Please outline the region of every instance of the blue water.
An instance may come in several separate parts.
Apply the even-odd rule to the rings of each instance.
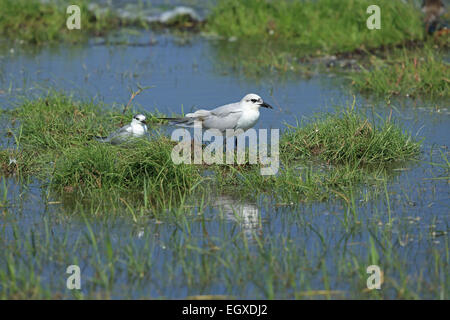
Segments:
[[[163,222],[150,218],[136,225],[130,215],[109,216],[107,211],[95,217],[81,215],[79,211],[59,203],[45,205],[47,192],[36,180],[24,185],[11,178],[7,178],[9,211],[0,221],[2,247],[13,241],[13,221],[25,239],[33,233],[49,241],[49,248],[57,248],[64,235],[68,236],[66,258],[61,261],[50,260],[35,266],[47,286],[56,288],[64,282],[62,266],[77,262],[88,279],[89,286],[94,286],[95,266],[89,265],[92,252],[86,220],[99,238],[99,247],[105,246],[105,238],[110,238],[118,258],[115,266],[119,275],[115,280],[112,298],[130,297],[134,298],[153,297],[181,298],[198,294],[230,295],[240,298],[267,298],[252,270],[241,270],[247,285],[226,287],[226,278],[235,276],[233,267],[221,269],[219,274],[207,283],[188,282],[177,258],[175,247],[188,243],[206,251],[211,242],[225,250],[234,250],[248,240],[256,251],[254,236],[259,237],[266,247],[274,247],[281,261],[285,258],[283,248],[291,243],[295,250],[304,250],[304,259],[312,264],[324,259],[330,270],[336,270],[335,257],[346,245],[356,256],[366,256],[369,245],[370,231],[388,222],[387,207],[384,195],[366,201],[364,195],[370,187],[361,187],[356,195],[356,205],[361,226],[359,231],[347,230],[341,221],[347,208],[341,201],[277,206],[268,196],[257,195],[251,200],[233,198],[227,195],[212,196],[204,208],[186,209],[186,224],[180,223],[170,212]],[[40,97],[49,89],[64,90],[81,99],[93,99],[114,107],[120,107],[127,103],[131,89],[136,90],[138,84],[152,87],[139,95],[132,103],[137,111],[160,111],[168,114],[213,107],[240,100],[246,93],[257,93],[274,106],[274,110],[263,110],[256,128],[285,128],[285,123],[294,124],[296,120],[309,119],[317,112],[332,111],[335,105],[346,106],[353,102],[352,88],[344,78],[334,74],[318,73],[310,78],[291,72],[287,76],[271,72],[256,80],[236,71],[220,58],[213,43],[198,36],[181,39],[170,35],[142,32],[140,36],[130,37],[134,43],[154,43],[147,46],[101,45],[101,39],[93,39],[87,45],[44,47],[32,50],[19,44],[4,47],[0,53],[0,104],[2,108],[13,108],[24,97]],[[422,161],[408,164],[394,173],[387,187],[393,220],[392,235],[396,252],[403,261],[410,261],[406,273],[414,279],[427,267],[428,250],[437,249],[442,255],[449,254],[445,244],[446,235],[436,239],[432,232],[448,232],[450,198],[448,180],[428,180],[446,173],[425,162],[442,162],[441,152],[448,157],[450,111],[446,102],[413,101],[406,98],[393,99],[390,106],[384,101],[357,95],[355,104],[372,118],[375,113],[385,117],[392,111],[392,119],[420,138],[424,138]],[[148,263],[145,275],[134,287],[124,272],[120,273],[128,254],[147,259]],[[339,272],[329,272],[331,290],[349,291],[349,284],[339,278]],[[311,290],[323,290],[322,275],[317,273],[311,280]],[[278,298],[293,298],[293,289],[285,289],[280,285],[275,291]],[[185,249],[193,259],[202,259],[198,251]],[[323,241],[330,252],[320,252]],[[46,228],[51,230],[51,236],[46,239]],[[2,121],[2,130],[10,126]],[[8,141],[2,133],[2,145]],[[0,182],[0,191],[5,190]],[[119,251],[128,247],[130,251]]]

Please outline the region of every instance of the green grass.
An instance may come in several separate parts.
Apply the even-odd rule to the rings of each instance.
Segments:
[[[250,42],[288,43],[290,47],[300,49],[305,54],[323,54],[352,51],[358,49],[367,49],[390,45],[423,38],[423,29],[419,9],[401,1],[379,0],[375,1],[363,0],[346,0],[290,1],[250,0],[246,1],[232,0],[220,0],[209,17],[205,29],[210,32],[227,38],[236,37],[243,42]],[[381,15],[382,25],[380,30],[369,30],[366,25],[366,21],[369,16],[366,12],[367,6],[376,4],[381,8]]]
[[[405,49],[388,52],[386,57],[371,56],[370,64],[363,69],[361,73],[353,73],[349,75],[355,88],[359,91],[385,96],[398,95],[414,97],[418,97],[425,96],[435,98],[450,98],[450,65],[444,60],[443,55],[436,47],[426,46],[425,48],[412,50]]]
[[[0,298],[4,299],[172,298],[203,295],[214,299],[218,286],[222,295],[235,298],[288,299],[340,298],[386,299],[448,298],[448,233],[439,235],[440,244],[433,242],[430,235],[434,229],[427,223],[411,223],[411,208],[389,182],[393,174],[389,167],[417,157],[421,145],[391,119],[368,119],[353,107],[320,116],[290,127],[281,135],[280,148],[281,169],[277,176],[261,176],[258,165],[224,166],[173,165],[169,155],[173,145],[165,135],[154,134],[150,140],[136,140],[136,145],[112,146],[89,140],[93,135],[108,133],[131,116],[88,101],[80,102],[65,94],[50,93],[47,97],[24,102],[7,114],[17,147],[0,151],[0,171],[13,155],[17,160],[17,176],[39,177],[45,211],[35,212],[38,217],[31,225],[19,215],[30,214],[29,204],[37,199],[28,195],[27,186],[15,191],[11,179],[0,179]],[[243,222],[231,223],[223,218],[230,212],[210,212],[212,206],[217,205],[216,195],[229,195],[234,193],[245,204],[243,210],[251,211],[255,207],[265,212],[256,223],[264,225],[246,232]],[[366,266],[377,263],[386,274],[382,290],[366,291]],[[82,292],[65,290],[66,269],[69,264],[78,264],[82,271]],[[445,152],[432,159],[437,170],[429,176],[448,180],[448,162]],[[215,172],[213,190],[202,175],[205,169]],[[398,244],[411,234],[417,242],[404,247]],[[154,116],[147,114],[154,128],[159,121]],[[75,199],[73,207],[66,205],[66,198]],[[339,200],[314,205],[333,197]],[[424,182],[410,187],[422,190]],[[443,226],[442,221],[435,229],[437,235]],[[106,205],[105,198],[112,198]]]
[[[390,178],[394,175],[384,168],[377,168],[369,170],[355,167],[351,165],[341,166],[326,166],[311,162],[300,162],[295,165],[285,166],[279,170],[277,176],[261,176],[258,167],[244,169],[229,167],[216,167],[216,175],[220,190],[236,196],[246,196],[252,199],[263,194],[279,205],[288,205],[297,206],[303,203],[318,201],[327,201],[334,198],[342,199],[349,203],[351,199],[351,194],[357,187],[362,185],[367,186],[378,185],[383,177],[390,173]],[[374,188],[373,193],[378,192]]]
[[[417,7],[401,1],[380,0],[376,1],[362,0],[275,1],[265,0],[221,0],[213,9],[206,24],[201,26],[205,33],[216,34],[225,38],[235,38],[234,43],[220,41],[212,44],[217,50],[218,59],[236,70],[244,70],[245,74],[257,78],[269,71],[296,71],[308,76],[312,74],[311,66],[298,61],[305,56],[319,56],[349,52],[370,53],[379,48],[388,48],[413,42],[419,42],[424,39],[421,14]],[[96,14],[87,10],[88,2],[83,0],[80,4],[82,15],[82,30],[68,30],[66,26],[67,15],[65,9],[69,3],[61,0],[45,3],[35,0],[0,0],[0,35],[9,38],[37,44],[61,41],[78,42],[86,39],[90,35],[104,35],[114,29],[126,26],[148,27],[144,20],[122,21],[110,9],[101,14]],[[397,94],[415,96],[423,95],[446,98],[449,92],[448,65],[432,45],[432,41],[422,50],[403,50],[389,49],[383,58],[371,58],[368,63],[362,62],[363,71],[359,73],[353,72],[348,75],[357,90],[382,95],[390,95]],[[380,30],[369,30],[366,26],[367,13],[366,8],[372,4],[378,4],[382,10],[382,26]],[[180,17],[180,21],[173,22],[172,26],[183,28],[190,21],[185,21],[185,17]],[[443,48],[447,47],[444,39]]]
[[[144,27],[146,26],[145,22],[139,20],[127,22],[121,20],[110,11],[108,11],[101,15],[96,15],[87,9],[89,2],[84,0],[76,2],[81,10],[81,30],[68,30],[66,26],[66,21],[69,16],[66,12],[67,7],[72,2],[63,0],[49,1],[47,4],[37,0],[0,0],[0,34],[4,37],[36,44],[60,41],[74,42],[78,42],[85,39],[89,35],[104,35],[108,32],[119,27],[129,24]]]
[[[267,41],[276,44],[286,43],[291,48],[301,48],[302,52],[319,54],[339,52],[365,48],[373,48],[385,45],[396,44],[413,39],[422,39],[423,33],[419,10],[410,5],[398,1],[380,0],[376,1],[360,0],[344,0],[340,1],[326,0],[313,1],[227,0],[221,0],[213,9],[206,25],[202,27],[205,32],[214,33],[227,38],[237,37],[245,42]],[[71,42],[79,41],[89,35],[103,35],[111,30],[128,25],[148,27],[144,20],[127,21],[121,20],[110,9],[100,15],[87,11],[88,1],[77,2],[81,9],[81,30],[67,30],[66,25],[67,15],[65,11],[70,2],[63,0],[56,0],[45,3],[35,0],[0,0],[0,34],[6,37],[33,43],[43,43],[63,40]],[[382,9],[382,29],[377,31],[368,30],[366,26],[366,8],[372,4],[378,4]],[[191,23],[181,16],[179,21],[172,21],[169,25],[182,28],[192,28]]]
[[[36,0],[0,0],[0,35],[7,38],[34,44],[42,44],[56,42],[66,42],[73,43],[87,40],[89,36],[104,36],[112,31],[125,27],[147,28],[151,27],[157,29],[168,28],[182,31],[189,30],[194,31],[198,30],[200,24],[184,16],[177,17],[163,25],[159,23],[150,23],[146,21],[144,16],[139,15],[134,18],[121,18],[111,7],[99,6],[90,10],[88,9],[89,1],[85,0],[81,0],[74,3],[67,0],[51,0],[47,2]],[[69,30],[65,24],[69,16],[66,12],[67,7],[72,4],[76,4],[80,7],[81,17],[81,30]]]
[[[4,174],[20,174],[36,176],[59,194],[106,195],[112,192],[129,194],[136,193],[151,204],[166,204],[192,191],[202,178],[194,166],[184,165],[174,165],[171,159],[172,142],[155,132],[150,141],[138,140],[125,146],[118,147],[102,144],[92,139],[95,135],[105,135],[119,126],[129,122],[132,116],[132,111],[127,111],[124,116],[119,110],[107,111],[100,105],[89,102],[76,102],[69,96],[51,92],[48,97],[25,102],[9,114],[16,127],[12,129],[17,149],[1,150],[0,155],[0,167]],[[146,115],[152,125],[158,122],[156,115]],[[16,159],[15,164],[9,164],[12,158]]]
[[[62,191],[82,189],[89,190],[101,189],[102,191],[119,190],[130,193],[135,192],[141,193],[145,189],[151,197],[150,201],[157,199],[171,199],[189,192],[202,179],[194,166],[184,165],[175,165],[171,158],[171,152],[173,145],[165,136],[147,141],[138,141],[128,148],[106,145],[93,142],[81,147],[65,149],[61,155],[61,159],[56,162],[52,183],[56,186],[63,189]]]
[[[361,66],[361,72],[336,68],[331,70],[346,74],[357,91],[387,96],[392,95],[424,96],[436,98],[447,98],[449,93],[448,64],[444,58],[448,53],[448,36],[424,41],[422,16],[418,7],[401,1],[384,0],[380,1],[348,0],[288,1],[252,0],[246,1],[224,0],[218,2],[205,27],[209,32],[234,41],[217,41],[212,44],[218,60],[227,70],[231,68],[256,81],[268,74],[278,73],[280,77],[288,72],[309,77],[318,72],[330,72],[324,64],[307,63],[317,56],[327,57],[331,55],[337,55],[336,66],[343,59],[356,59],[355,67]],[[366,26],[366,8],[372,4],[377,4],[381,9],[381,30],[369,30]]]
[[[309,124],[290,127],[280,143],[280,151],[285,161],[289,161],[310,159],[314,157],[328,164],[334,165],[353,164],[359,167],[368,166],[384,166],[410,159],[419,153],[419,144],[415,141],[395,123],[387,119],[377,123],[370,121],[350,108],[337,114],[320,115],[318,119]]]
[[[91,102],[77,102],[65,94],[51,93],[48,97],[25,101],[16,109],[10,112],[9,116],[14,123],[12,130],[16,148],[0,151],[0,167],[4,174],[20,174],[38,177],[60,195],[77,195],[97,197],[128,194],[137,205],[144,203],[161,206],[170,205],[174,199],[181,199],[198,189],[211,187],[254,196],[259,193],[277,190],[276,197],[279,202],[324,200],[335,194],[349,201],[349,193],[358,184],[368,184],[389,173],[390,168],[394,165],[417,157],[421,145],[389,119],[378,122],[370,121],[352,108],[332,114],[321,115],[312,122],[289,127],[280,137],[280,172],[274,176],[261,176],[259,164],[227,165],[175,165],[171,158],[171,152],[175,143],[157,131],[152,134],[149,140],[138,140],[131,144],[116,146],[99,143],[91,138],[97,135],[103,135],[128,122],[132,114],[129,110],[124,116],[117,110],[108,110]],[[148,117],[151,127],[157,128],[160,121],[151,113]],[[214,173],[215,177],[205,176],[205,169]]]
[[[353,109],[349,108],[333,114],[321,114],[308,123],[299,123],[294,126],[289,126],[280,139],[280,170],[276,176],[261,176],[259,165],[223,166],[213,166],[219,186],[228,192],[238,195],[246,194],[250,196],[263,193],[273,198],[277,203],[294,203],[312,201],[324,201],[333,196],[344,199],[348,204],[351,200],[351,194],[357,185],[378,185],[387,176],[391,177],[395,175],[393,169],[397,165],[416,158],[419,154],[421,143],[412,138],[410,134],[389,119],[378,119],[371,121]]]

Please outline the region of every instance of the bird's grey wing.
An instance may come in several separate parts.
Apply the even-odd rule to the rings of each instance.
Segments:
[[[193,113],[186,114],[186,116],[181,118],[167,118],[170,122],[172,124],[185,127],[195,127],[198,120],[201,123],[203,128],[207,129],[214,128],[223,131],[227,129],[233,129],[236,125],[238,120],[242,114],[242,109],[239,103],[233,103],[219,107],[212,110],[208,110],[200,109]]]
[[[112,138],[120,136],[126,136],[130,134],[131,132],[131,125],[129,124],[122,127],[114,132],[110,134],[109,138]]]
[[[235,129],[236,126],[243,112],[242,109],[238,103],[233,103],[235,104],[231,104],[219,107],[210,111],[210,115],[204,118],[203,123],[203,127],[208,129],[213,128],[217,129],[221,131],[225,131],[227,129]]]
[[[131,124],[130,126],[129,124],[124,126],[112,133],[107,137],[105,138],[101,137],[97,137],[96,140],[102,142],[104,142],[114,144],[118,144],[124,142],[131,132]]]
[[[217,129],[223,132],[227,129],[235,129],[239,119],[241,118],[242,112],[238,112],[234,113],[230,113],[224,117],[220,117],[214,116],[209,117],[203,121],[203,128],[208,129]]]
[[[212,110],[210,110],[210,113],[219,117],[225,117],[231,113],[235,113],[242,112],[242,108],[240,104],[241,103],[231,103],[233,104],[229,104],[219,107],[218,107]]]

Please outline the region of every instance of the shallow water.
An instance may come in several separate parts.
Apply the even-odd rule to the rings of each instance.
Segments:
[[[25,270],[34,270],[40,275],[42,287],[71,296],[65,285],[67,264],[79,264],[82,271],[82,291],[86,297],[105,296],[115,298],[181,298],[194,295],[225,295],[241,298],[303,298],[299,293],[309,290],[335,290],[334,298],[366,296],[361,294],[366,279],[357,274],[345,275],[345,263],[367,262],[372,240],[376,238],[381,261],[394,259],[385,252],[390,252],[402,267],[403,272],[383,270],[390,283],[390,291],[382,293],[387,298],[396,298],[392,283],[400,283],[405,276],[418,283],[426,282],[430,288],[420,290],[420,297],[448,297],[448,287],[434,288],[437,279],[448,279],[448,274],[439,268],[437,275],[431,272],[430,257],[438,255],[448,262],[448,231],[450,196],[447,179],[429,180],[446,173],[437,167],[429,165],[425,161],[442,163],[441,152],[448,157],[448,143],[450,114],[444,102],[415,102],[404,98],[394,99],[389,107],[384,100],[368,99],[356,94],[356,105],[372,117],[375,112],[385,118],[392,111],[392,119],[424,140],[422,162],[408,163],[393,173],[387,186],[388,202],[384,191],[372,193],[370,186],[357,188],[355,210],[359,223],[345,221],[349,207],[342,201],[335,200],[324,203],[277,205],[268,196],[257,195],[251,200],[234,198],[228,195],[211,195],[203,207],[181,208],[168,211],[164,219],[139,219],[135,222],[130,214],[115,215],[108,212],[87,213],[57,203],[46,204],[47,191],[36,182],[20,184],[12,178],[0,178],[0,198],[6,188],[8,204],[0,220],[1,236],[0,247],[5,251],[13,241],[25,255],[26,243],[40,243],[48,248],[48,253],[39,257],[25,256],[19,265]],[[128,101],[131,89],[136,89],[137,84],[154,87],[145,91],[134,100],[136,110],[152,112],[156,109],[167,114],[185,112],[198,108],[210,108],[238,100],[246,93],[255,92],[274,106],[274,110],[262,110],[257,128],[285,128],[285,124],[312,117],[316,112],[333,111],[333,105],[350,105],[353,99],[351,88],[342,76],[317,72],[311,79],[292,73],[285,75],[269,73],[256,80],[232,69],[225,61],[221,61],[213,41],[196,36],[179,38],[168,35],[144,32],[138,36],[130,36],[132,43],[151,44],[142,46],[102,45],[101,39],[92,39],[88,45],[44,47],[34,51],[20,45],[3,48],[0,54],[0,103],[3,108],[11,108],[24,96],[39,97],[50,87],[72,92],[77,97],[101,101],[113,107],[120,107]],[[104,253],[110,241],[114,258],[108,258]],[[389,209],[393,225],[385,232]],[[278,262],[264,261],[267,252]],[[108,281],[97,281],[103,272]],[[90,237],[90,227],[97,240]],[[3,145],[8,142],[2,133]]]

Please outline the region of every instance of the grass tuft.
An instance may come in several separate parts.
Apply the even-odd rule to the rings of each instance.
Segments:
[[[298,127],[290,127],[280,143],[280,151],[285,161],[303,160],[314,157],[329,164],[337,165],[348,164],[355,164],[359,166],[368,165],[386,165],[395,162],[408,160],[419,152],[419,143],[412,140],[410,136],[402,131],[400,127],[388,120],[376,125],[353,110],[348,109],[340,114],[328,114],[309,124]]]
[[[171,197],[191,191],[194,185],[200,181],[201,177],[194,166],[184,165],[175,165],[171,159],[171,152],[173,145],[167,137],[154,137],[149,141],[145,140],[137,141],[127,146],[115,146],[93,142],[81,147],[65,149],[56,164],[52,184],[63,191],[72,191],[77,189],[90,190],[100,189],[103,191],[116,190],[130,192],[140,192],[146,189],[152,196]]]

